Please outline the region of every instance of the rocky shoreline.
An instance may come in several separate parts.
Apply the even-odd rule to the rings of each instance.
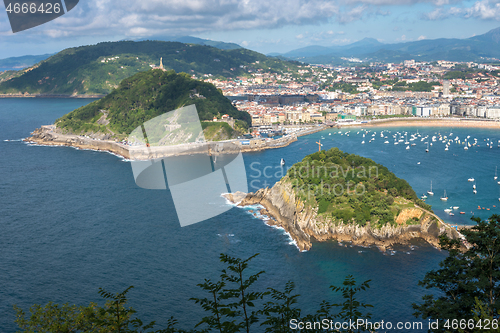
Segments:
[[[200,144],[189,144],[166,147],[150,147],[146,153],[141,149],[110,140],[110,136],[103,134],[95,134],[91,137],[71,134],[65,134],[54,125],[44,125],[32,132],[30,137],[23,139],[23,141],[40,145],[57,146],[66,146],[97,151],[105,151],[122,157],[126,159],[142,159],[161,158],[169,156],[175,156],[202,153],[206,153],[206,145],[213,143],[211,142]],[[264,144],[249,146],[245,146],[239,145],[239,140],[234,140],[230,142],[238,144],[239,148],[242,153],[261,151],[267,149],[275,149],[285,147],[293,142],[297,141],[297,137],[314,133],[325,129],[327,127],[318,127],[317,129],[304,131],[295,134],[288,137],[275,140],[269,144]]]
[[[439,235],[445,233],[451,238],[455,239],[460,238],[461,234],[431,213],[425,212],[420,220],[419,224],[409,225],[404,224],[396,226],[386,225],[380,228],[373,228],[368,224],[364,226],[342,223],[335,225],[322,219],[314,209],[306,206],[296,197],[291,185],[282,179],[271,188],[260,189],[254,193],[247,194],[239,192],[232,194],[225,194],[224,197],[237,206],[242,207],[253,205],[261,205],[265,208],[260,213],[273,218],[266,223],[282,227],[293,239],[301,251],[309,250],[312,246],[312,240],[323,241],[332,239],[340,241],[348,241],[355,245],[366,246],[376,245],[381,251],[386,251],[396,244],[407,245],[412,239],[420,238],[439,249]],[[403,214],[404,210],[399,214]]]

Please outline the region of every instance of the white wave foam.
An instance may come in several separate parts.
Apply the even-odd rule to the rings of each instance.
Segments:
[[[6,139],[2,141],[6,142],[20,142],[24,140],[25,139]]]
[[[255,218],[263,221],[265,225],[271,228],[276,229],[282,231],[282,234],[287,236],[288,244],[296,247],[300,251],[300,249],[296,242],[286,230],[282,227],[278,225],[274,225],[266,222],[272,219],[267,216],[263,216],[260,212],[260,210],[266,208],[258,203],[254,205],[250,205],[242,207],[240,206],[238,207],[243,209],[246,213],[250,214]],[[233,206],[237,206],[237,204],[231,203],[226,197],[225,199],[228,204]],[[301,252],[307,252],[307,250],[302,250]]]

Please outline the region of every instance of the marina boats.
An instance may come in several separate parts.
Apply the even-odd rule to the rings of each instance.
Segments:
[[[439,198],[443,201],[447,201],[448,199],[448,197],[446,195],[446,190],[444,190],[444,194],[443,197]]]
[[[430,195],[434,195],[434,193],[432,191],[432,182],[431,180],[430,189],[430,190],[426,192]]]

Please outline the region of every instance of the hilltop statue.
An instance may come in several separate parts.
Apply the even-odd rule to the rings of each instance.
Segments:
[[[160,63],[159,68],[163,70],[164,69],[162,61],[162,56],[160,59]]]

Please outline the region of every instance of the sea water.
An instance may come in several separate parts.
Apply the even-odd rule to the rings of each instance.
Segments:
[[[414,321],[412,304],[429,292],[417,284],[429,270],[436,269],[447,254],[417,240],[411,246],[395,246],[394,251],[382,252],[375,248],[363,248],[333,241],[314,242],[311,250],[301,253],[282,229],[270,227],[246,209],[234,208],[214,218],[183,228],[179,224],[169,191],[140,189],[135,185],[130,163],[108,153],[76,150],[72,148],[32,146],[19,140],[41,125],[54,123],[57,118],[92,100],[56,99],[0,99],[0,314],[0,332],[15,332],[13,303],[27,310],[31,304],[52,302],[84,305],[92,301],[102,302],[97,293],[99,287],[118,293],[132,284],[135,288],[127,295],[143,321],[156,320],[160,326],[172,315],[186,328],[193,327],[205,313],[188,298],[206,296],[197,285],[207,278],[217,280],[221,267],[218,256],[223,253],[243,258],[260,253],[251,263],[250,272],[265,270],[256,287],[262,289],[269,287],[282,289],[288,280],[296,282],[300,305],[306,313],[316,310],[322,300],[341,301],[340,296],[330,291],[330,285],[340,285],[346,275],[352,274],[358,282],[370,280],[371,289],[360,294],[360,299],[375,306],[372,310],[373,320],[398,321]],[[433,143],[428,154],[420,140],[409,151],[402,145],[383,144],[379,128],[369,130],[378,132],[373,142],[363,144],[357,128],[325,131],[303,137],[286,148],[244,154],[250,190],[274,184],[282,173],[279,164],[282,157],[286,160],[286,168],[319,148],[317,142],[321,140],[323,150],[334,147],[372,159],[386,166],[398,176],[406,179],[419,195],[427,191],[432,180],[435,196],[426,200],[441,218],[450,223],[467,224],[472,213],[483,218],[497,211],[499,190],[493,178],[500,151],[497,147],[487,150],[484,139],[500,140],[496,131],[483,129],[453,129],[454,136],[478,138],[480,146],[468,150],[452,145],[446,152],[442,143]],[[450,128],[418,128],[421,134],[449,133]],[[450,206],[459,206],[465,215],[448,216],[443,210]],[[473,195],[469,176],[476,179],[478,193]],[[416,132],[416,128],[389,128],[390,132],[401,131]],[[445,204],[439,198],[445,189],[449,198]],[[491,210],[477,210],[478,204]]]

